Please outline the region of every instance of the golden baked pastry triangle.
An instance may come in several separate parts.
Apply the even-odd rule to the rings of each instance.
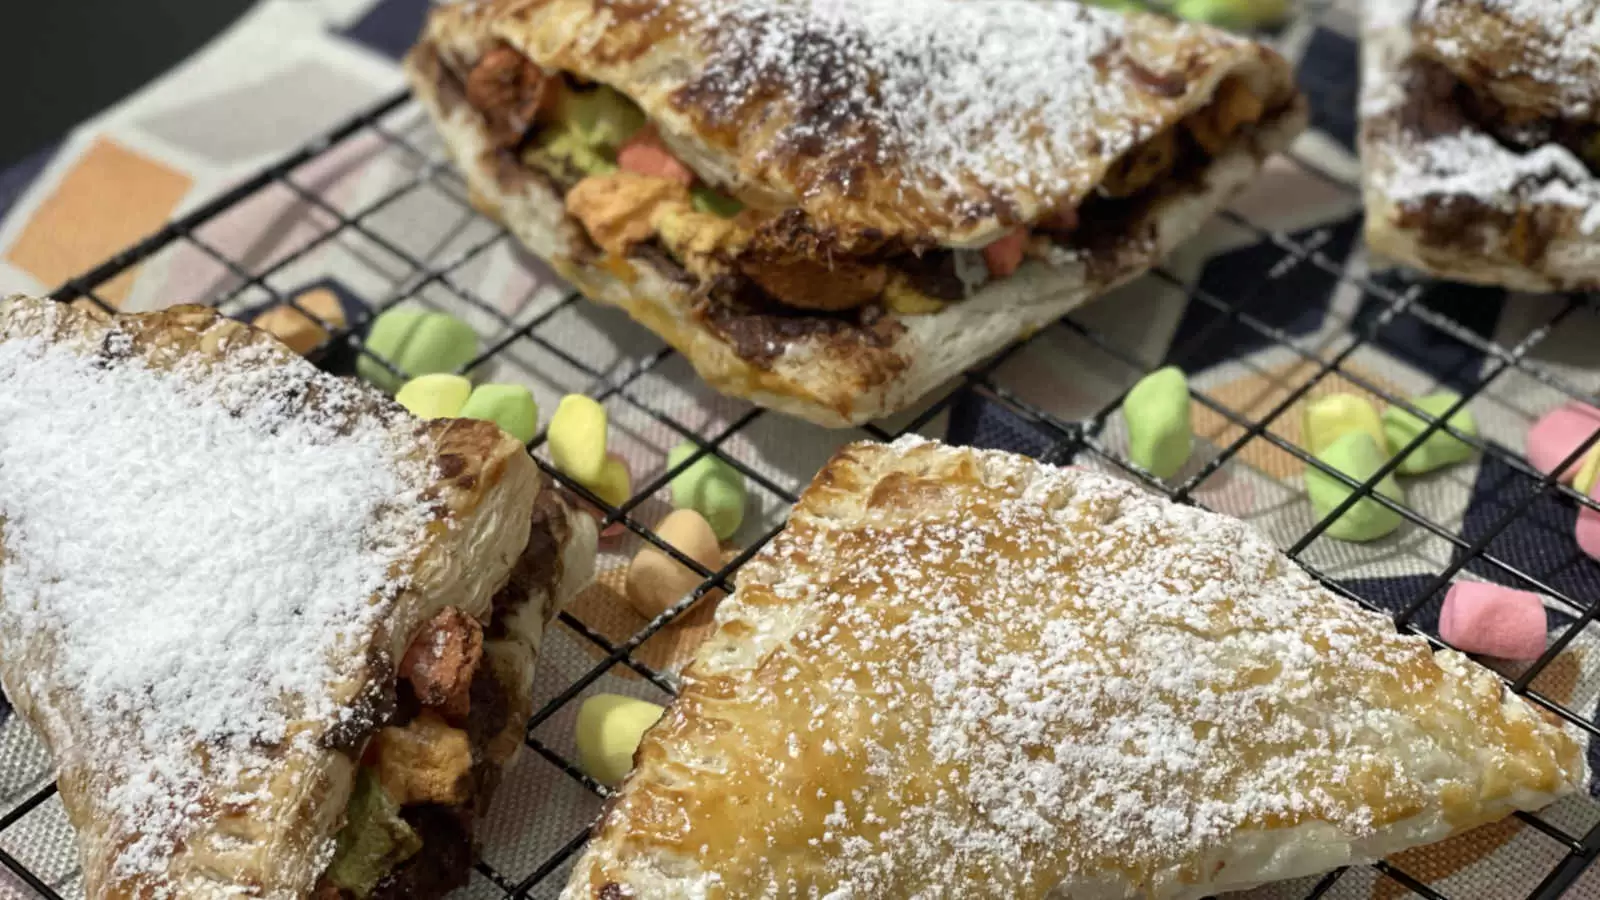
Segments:
[[[0,615],[0,676],[10,700],[42,736],[56,760],[61,800],[79,838],[86,893],[92,898],[308,897],[440,896],[470,866],[471,819],[518,744],[530,709],[532,663],[545,622],[591,575],[594,523],[562,502],[520,444],[489,423],[460,420],[417,421],[372,389],[319,372],[268,335],[196,306],[118,317],[41,300],[0,298]]]
[[[740,572],[737,592],[718,609],[718,628],[686,671],[680,696],[639,747],[634,772],[607,806],[562,898],[566,900],[709,897],[1102,897],[1188,900],[1382,856],[1545,803],[1583,784],[1586,772],[1579,743],[1485,670],[1329,593],[1240,521],[1155,498],[1105,474],[1052,468],[1021,457],[906,438],[889,445],[855,444],[839,452],[800,499],[787,528]]]
[[[927,0],[488,0],[437,6],[405,63],[408,77],[469,185],[474,200],[589,298],[621,309],[679,350],[709,384],[729,394],[834,428],[903,410],[966,367],[1146,270],[1197,230],[1305,127],[1308,111],[1287,61],[1271,48],[1216,28],[1068,2]],[[655,159],[656,165],[630,163],[628,149]]]

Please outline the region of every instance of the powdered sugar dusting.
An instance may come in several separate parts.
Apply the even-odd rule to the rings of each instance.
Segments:
[[[1416,142],[1412,151],[1399,157],[1390,183],[1389,196],[1400,204],[1435,197],[1468,196],[1509,212],[1528,204],[1559,206],[1584,211],[1578,227],[1583,234],[1600,232],[1600,183],[1569,150],[1551,143],[1522,154],[1509,149],[1488,135],[1475,131],[1463,131]]]
[[[1423,0],[1417,12],[1419,22],[1441,26],[1449,32],[1452,22],[1473,21],[1456,17],[1467,8],[1478,7],[1514,25],[1523,34],[1531,35],[1530,40],[1519,40],[1507,67],[1491,74],[1495,78],[1522,76],[1559,91],[1566,101],[1570,115],[1590,115],[1596,92],[1592,79],[1600,56],[1600,4],[1593,0]],[[1467,51],[1460,42],[1448,39],[1434,43],[1437,52],[1466,62]]]
[[[1085,189],[1064,161],[1093,156],[1109,160],[1155,131],[1155,119],[1141,124],[1134,115],[1148,102],[1131,98],[1140,89],[1110,60],[1127,39],[1127,19],[1119,13],[1069,3],[1004,0],[689,0],[675,5],[694,29],[714,35],[700,83],[730,107],[769,102],[775,84],[802,106],[776,143],[852,162],[869,161],[948,188],[966,188],[972,179],[1004,199]]]
[[[1511,149],[1458,116],[1452,128],[1436,134],[1426,134],[1400,123],[1394,126],[1399,144],[1392,153],[1393,170],[1384,174],[1386,194],[1396,203],[1410,203],[1463,196],[1508,213],[1533,205],[1570,209],[1581,213],[1576,222],[1581,234],[1600,234],[1600,182],[1572,152],[1558,144],[1548,144],[1526,152]],[[1425,97],[1427,89],[1414,61],[1409,12],[1416,8],[1416,0],[1366,0],[1368,41],[1362,90],[1362,115],[1369,119],[1392,115],[1403,124],[1406,108],[1420,109],[1431,103],[1454,103],[1450,99]]]
[[[1091,472],[1050,470],[1017,456],[945,449],[905,440],[862,456],[917,454],[896,472],[857,484],[848,464],[817,482],[871,500],[876,509],[842,524],[824,507],[801,505],[789,529],[746,569],[737,594],[718,611],[723,631],[704,648],[679,700],[699,721],[670,715],[644,752],[674,761],[624,790],[612,822],[626,822],[622,864],[643,845],[698,848],[690,868],[715,875],[728,896],[773,896],[767,885],[789,885],[786,895],[841,898],[963,896],[963,884],[1005,897],[1084,896],[1194,897],[1196,884],[1224,890],[1251,869],[1227,850],[1239,834],[1324,823],[1354,842],[1437,801],[1438,756],[1468,755],[1449,775],[1465,779],[1504,748],[1466,748],[1422,724],[1432,716],[1466,714],[1423,640],[1397,635],[1388,621],[1336,600],[1239,521],[1150,498],[1124,482]],[[814,617],[793,636],[770,635],[758,625],[796,613]],[[760,654],[724,680],[724,640]],[[680,791],[680,765],[694,770],[695,790]],[[814,847],[797,861],[784,848]]]
[[[408,420],[364,412],[373,400],[360,388],[303,367],[271,365],[249,348],[208,366],[188,359],[163,372],[121,355],[130,339],[113,331],[99,357],[29,338],[0,341],[0,510],[6,551],[0,576],[0,653],[13,660],[36,654],[7,673],[30,692],[72,691],[75,745],[56,749],[107,772],[104,803],[130,840],[112,866],[116,878],[159,873],[192,824],[204,783],[257,784],[286,751],[307,750],[350,711],[333,686],[357,673],[391,597],[405,585],[395,566],[418,547],[429,515],[421,494],[431,477]],[[260,796],[225,798],[247,804]]]

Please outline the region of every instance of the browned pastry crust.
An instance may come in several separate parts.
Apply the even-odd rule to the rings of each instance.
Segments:
[[[91,898],[230,897],[294,898],[308,896],[327,864],[367,739],[391,716],[397,665],[420,628],[443,609],[453,607],[489,626],[483,646],[486,674],[507,696],[497,733],[482,740],[486,776],[510,758],[530,707],[531,667],[544,621],[589,578],[595,541],[592,520],[568,507],[518,442],[487,422],[468,420],[413,421],[401,407],[371,389],[331,379],[265,333],[201,307],[185,306],[142,315],[113,316],[90,307],[14,296],[0,301],[0,342],[36,342],[110,364],[134,360],[156,372],[178,367],[212,390],[215,403],[237,415],[263,403],[286,422],[314,420],[338,433],[412,435],[403,456],[424,463],[431,479],[422,494],[432,521],[402,558],[406,586],[384,599],[386,612],[319,697],[286,698],[284,703],[331,708],[336,715],[292,720],[283,743],[253,747],[248,765],[233,758],[231,748],[201,744],[175,754],[204,773],[197,798],[167,834],[154,835],[110,801],[141,728],[138,712],[115,724],[111,733],[84,731],[100,712],[84,709],[77,686],[58,677],[59,634],[52,627],[14,628],[23,598],[0,595],[0,676],[14,705],[39,731],[56,759],[61,799],[79,838],[86,892]],[[240,365],[271,372],[282,389],[270,397],[228,394],[208,380],[211,373]],[[106,484],[105,491],[139,490],[136,472],[128,484]],[[451,885],[436,885],[407,896],[437,896]],[[164,848],[124,858],[140,842]],[[378,602],[376,597],[350,597],[355,607]],[[474,787],[486,797],[492,776]],[[7,548],[0,528],[0,560]]]
[[[1600,21],[1600,3],[1586,0],[1424,0],[1416,13],[1415,33],[1418,53],[1447,67],[1456,77],[1495,98],[1502,106],[1530,116],[1600,122]]]
[[[1115,32],[1107,50],[1070,72],[1086,105],[1073,122],[1035,122],[1002,103],[1006,126],[1064,141],[1049,154],[997,140],[988,159],[974,147],[929,149],[884,124],[882,112],[860,97],[836,96],[826,84],[851,77],[849,42],[799,22],[711,21],[705,10],[723,0],[495,0],[436,9],[405,66],[477,201],[592,299],[621,307],[682,352],[713,387],[832,427],[857,423],[897,411],[981,358],[1143,271],[1190,234],[1305,125],[1305,109],[1285,61],[1268,47],[1147,15],[1125,19],[1057,4],[1050,24],[1077,33]],[[507,52],[519,53],[547,74],[613,87],[639,105],[670,150],[709,184],[744,201],[756,223],[731,262],[749,284],[783,300],[773,305],[675,262],[654,244],[634,245],[626,223],[598,234],[567,213],[571,185],[525,164],[507,138],[547,99],[504,68]],[[963,300],[948,303],[914,270],[919,255],[982,247],[1021,225],[1033,227],[1040,247],[1014,274],[990,281]],[[1134,182],[1152,147],[1171,146],[1182,128],[1206,151],[1119,204],[1110,196],[1118,184]],[[900,273],[933,301],[914,312],[866,299],[884,290],[884,255],[895,255]],[[1226,83],[1247,86],[1259,118],[1247,126],[1206,118]],[[772,28],[806,46],[781,64],[751,57],[753,43],[772,37]],[[1080,213],[1090,224],[1071,245],[1053,245],[1043,234]],[[965,166],[952,175],[941,152]],[[1019,155],[1038,168],[1015,172]],[[1036,8],[1018,4],[1019,18]]]
[[[1156,498],[1103,473],[1055,469],[1021,457],[906,438],[889,445],[856,443],[838,452],[803,494],[785,530],[742,569],[736,593],[717,608],[717,630],[699,649],[673,705],[643,739],[631,774],[604,810],[562,900],[716,900],[751,897],[1193,899],[1370,860],[1548,802],[1586,782],[1582,745],[1550,716],[1506,691],[1493,674],[1329,593],[1242,522]]]
[[[1585,290],[1600,286],[1600,179],[1574,150],[1573,132],[1545,132],[1512,118],[1509,109],[1486,95],[1485,82],[1468,83],[1424,50],[1411,16],[1417,0],[1367,0],[1361,143],[1367,242],[1383,255],[1441,277],[1532,291]]]

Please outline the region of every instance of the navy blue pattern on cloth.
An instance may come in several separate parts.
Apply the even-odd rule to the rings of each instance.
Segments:
[[[1600,564],[1581,553],[1572,537],[1577,519],[1576,503],[1553,491],[1545,491],[1533,499],[1529,506],[1487,544],[1486,552],[1582,604],[1600,596]],[[1491,532],[1496,522],[1538,490],[1538,480],[1518,471],[1494,455],[1484,457],[1462,525],[1461,536],[1471,544]],[[1467,562],[1465,569],[1482,578],[1526,591],[1534,588],[1476,556]]]
[[[1471,391],[1478,382],[1485,358],[1481,350],[1413,315],[1401,314],[1378,331],[1371,343],[1410,365],[1463,392]],[[1505,305],[1506,293],[1503,289],[1441,283],[1429,285],[1414,304],[1434,312],[1490,342]],[[1352,326],[1356,331],[1364,331],[1389,304],[1387,300],[1367,294]],[[1412,282],[1396,272],[1374,275],[1371,281],[1396,294],[1402,294],[1411,289]]]
[[[1277,277],[1269,277],[1269,272],[1286,257],[1283,248],[1269,241],[1215,256],[1207,263],[1199,283],[1200,291],[1294,337],[1311,334],[1324,326],[1339,278],[1325,268],[1302,262]],[[1185,310],[1167,359],[1192,374],[1276,344],[1274,339],[1235,319],[1219,324],[1229,314],[1202,300],[1191,299]],[[1361,231],[1361,216],[1353,216],[1328,226],[1297,233],[1290,238],[1300,246],[1319,245],[1318,252],[1331,259],[1342,260],[1349,255]]]
[[[0,217],[4,216],[27,188],[53,158],[59,145],[53,143],[27,156],[10,166],[0,170]]]
[[[1347,150],[1355,152],[1357,131],[1357,81],[1351,74],[1359,70],[1359,48],[1356,41],[1350,37],[1328,28],[1318,27],[1312,35],[1297,71],[1297,82],[1309,99],[1311,110],[1311,126],[1332,138]]]
[[[1054,443],[1042,428],[1027,421],[1008,408],[992,402],[969,389],[963,389],[952,403],[949,413],[949,421],[946,439],[948,443],[985,449],[994,449],[1023,454],[1035,458],[1042,458]]]
[[[430,0],[383,0],[370,8],[366,14],[343,32],[344,36],[394,59],[401,59],[415,42],[431,5]]]

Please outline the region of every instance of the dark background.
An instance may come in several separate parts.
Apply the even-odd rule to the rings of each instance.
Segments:
[[[249,0],[0,0],[0,72],[7,73],[7,86],[0,90],[0,170],[59,138],[79,122],[128,95],[193,52],[226,27],[252,4]]]

